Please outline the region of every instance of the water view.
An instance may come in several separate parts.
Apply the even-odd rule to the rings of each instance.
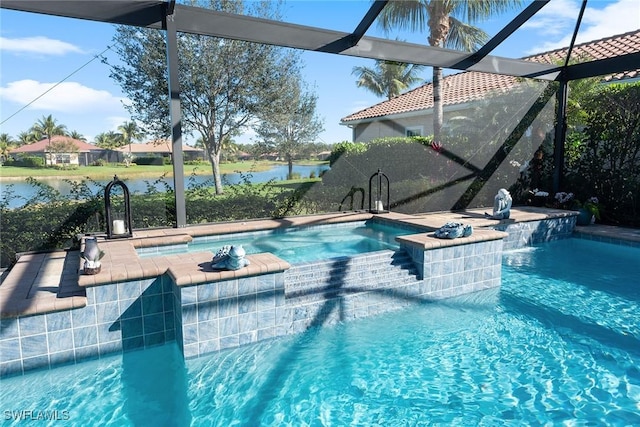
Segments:
[[[0,183],[0,200],[8,199],[8,208],[16,208],[22,206],[28,200],[37,194],[38,189],[24,181],[9,181]],[[277,165],[266,171],[223,174],[223,184],[237,184],[243,182],[243,176],[248,177],[251,183],[260,183],[272,180],[286,180],[288,171],[288,165]],[[164,191],[167,185],[173,189],[173,177],[162,178],[154,177],[123,179],[131,193],[145,193],[149,187],[159,191]],[[293,165],[293,174],[299,174],[301,178],[308,178],[312,172],[318,177],[323,171],[330,169],[328,165]],[[205,184],[213,185],[213,178],[209,175],[196,175],[192,176],[186,175],[185,180],[186,189]],[[62,179],[37,179],[41,182],[50,186],[65,196],[70,194],[71,186]],[[97,192],[104,188],[111,180],[96,180],[96,185],[90,190]]]

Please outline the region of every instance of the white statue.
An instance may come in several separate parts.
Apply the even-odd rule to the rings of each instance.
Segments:
[[[503,188],[498,191],[498,192],[494,199],[494,205],[492,214],[485,213],[485,216],[489,217],[493,219],[508,219],[510,216],[510,211],[512,204],[512,199],[509,192]]]
[[[246,252],[241,245],[235,246],[225,245],[216,253],[212,261],[212,268],[218,270],[238,270],[250,264],[250,262],[246,257]]]

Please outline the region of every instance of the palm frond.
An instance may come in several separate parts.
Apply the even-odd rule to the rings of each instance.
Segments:
[[[489,35],[483,30],[477,27],[470,25],[458,20],[451,16],[449,17],[450,29],[445,42],[445,47],[456,50],[471,51],[475,51],[481,46],[489,40]]]

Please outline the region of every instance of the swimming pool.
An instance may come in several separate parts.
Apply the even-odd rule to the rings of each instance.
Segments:
[[[0,397],[5,423],[11,424],[11,416],[30,409],[37,414],[66,416],[65,425],[256,425],[552,425],[567,424],[620,426],[640,424],[640,282],[639,249],[571,238],[504,254],[502,289],[485,291],[325,328],[314,328],[305,333],[183,361],[174,344],[1,380]]]
[[[388,249],[396,249],[400,246],[395,240],[396,236],[418,233],[419,229],[406,226],[384,224],[374,221],[360,221],[347,223],[302,227],[280,228],[280,229],[210,236],[197,237],[187,245],[181,245],[139,249],[138,252],[142,257],[164,255],[186,252],[210,251],[214,253],[224,245],[242,245],[247,254],[269,252],[290,263],[307,262],[365,253]]]

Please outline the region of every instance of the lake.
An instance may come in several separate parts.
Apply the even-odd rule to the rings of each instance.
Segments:
[[[7,207],[14,208],[24,205],[26,201],[37,194],[37,188],[23,181],[0,182],[0,201],[12,194]],[[158,178],[148,178],[139,178],[123,179],[131,194],[138,193],[145,193],[149,185],[157,190],[162,191],[166,188],[162,181],[173,188],[173,177],[168,177],[155,182]],[[250,183],[257,183],[266,182],[273,179],[277,181],[286,180],[288,169],[287,165],[277,165],[268,170],[259,172],[251,172]],[[299,174],[303,178],[307,178],[313,172],[317,177],[324,171],[329,169],[329,165],[293,165],[293,172]],[[55,189],[65,196],[70,194],[71,185],[60,179],[38,179],[38,181],[48,185]],[[209,175],[199,175],[193,176],[185,175],[185,185],[187,189],[207,182],[213,188],[213,178]],[[242,182],[242,173],[231,173],[223,175],[223,184],[237,184]],[[91,188],[94,193],[106,187],[110,180],[96,180],[97,185]],[[247,177],[248,172],[242,172]]]

